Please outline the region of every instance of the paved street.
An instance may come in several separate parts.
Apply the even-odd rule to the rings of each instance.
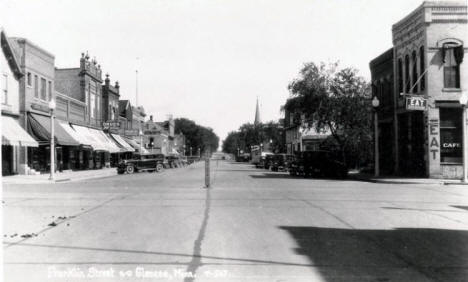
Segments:
[[[468,274],[468,188],[460,186],[379,184],[353,181],[293,178],[285,174],[256,169],[247,164],[212,161],[212,189],[202,189],[204,181],[203,162],[184,168],[167,170],[162,173],[145,173],[117,176],[80,182],[17,186],[5,185],[3,191],[4,265],[5,281],[301,281],[466,281]]]

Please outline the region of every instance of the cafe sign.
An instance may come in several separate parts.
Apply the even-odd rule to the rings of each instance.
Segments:
[[[425,111],[427,108],[427,99],[423,98],[425,97],[413,96],[409,96],[411,97],[406,97],[406,109],[408,110],[412,110]]]
[[[108,122],[103,122],[102,124],[104,129],[116,129],[120,128],[120,122],[116,121],[106,121]]]

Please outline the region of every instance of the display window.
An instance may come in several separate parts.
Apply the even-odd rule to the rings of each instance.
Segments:
[[[462,108],[440,108],[440,131],[441,163],[453,163],[460,164],[463,162],[462,133]]]

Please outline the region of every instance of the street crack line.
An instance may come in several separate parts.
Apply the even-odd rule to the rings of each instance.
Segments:
[[[59,222],[55,222],[56,226],[49,226],[41,230],[36,233],[35,234],[39,235],[46,232],[51,229],[63,224],[71,220],[93,211],[100,208],[109,203],[116,200],[122,200],[129,197],[129,196],[133,196],[135,194],[128,194],[126,195],[121,195],[113,197],[89,209],[68,217],[68,218]],[[5,244],[7,245],[2,248],[5,250],[13,246],[21,244],[26,241],[34,237],[29,237],[31,238],[25,238],[15,242]]]
[[[189,275],[185,277],[184,282],[191,282],[195,281],[197,269],[202,266],[202,262],[201,247],[204,239],[209,218],[210,212],[211,202],[210,187],[206,191],[205,209],[204,213],[204,217],[197,238],[194,242],[193,252],[192,256],[192,260],[190,261],[186,271]]]

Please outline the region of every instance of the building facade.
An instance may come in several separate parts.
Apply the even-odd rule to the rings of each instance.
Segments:
[[[394,72],[393,65],[394,59],[393,54],[394,50],[391,48],[370,62],[371,78],[372,95],[377,97],[380,103],[378,111],[379,137],[378,139],[380,151],[380,168],[381,174],[386,175],[394,174],[395,164],[395,159],[392,157],[396,154],[396,149],[394,145],[395,136],[394,123]]]
[[[20,124],[40,145],[36,148],[32,147],[26,148],[20,150],[20,167],[19,172],[22,174],[33,174],[50,170],[50,135],[46,129],[40,136],[36,135],[37,129],[35,121],[39,119],[44,123],[47,123],[50,131],[50,123],[51,111],[49,108],[49,102],[55,98],[54,83],[55,72],[54,65],[55,59],[54,55],[24,38],[15,37],[11,37],[12,46],[19,60],[22,72],[25,74],[19,81],[19,96]],[[57,146],[58,150],[61,147]]]
[[[468,40],[467,17],[467,6],[465,1],[449,2],[434,2],[428,1],[422,3],[419,7],[392,27],[393,43],[393,117],[392,138],[393,164],[381,164],[393,167],[393,173],[411,176],[424,176],[438,178],[461,178],[463,173],[463,147],[462,126],[466,126],[466,121],[462,121],[462,106],[459,101],[468,81],[468,69],[462,58],[467,49],[465,45]],[[389,130],[380,127],[379,143],[388,138],[383,134]],[[378,116],[386,116],[385,108],[378,108]],[[426,101],[423,107],[415,107],[415,101]],[[378,93],[374,88],[374,96]]]
[[[11,40],[6,35],[2,28],[0,30],[1,47],[0,62],[0,72],[1,78],[0,82],[1,98],[1,106],[2,148],[2,176],[17,174],[21,172],[20,154],[20,150],[27,151],[27,147],[38,147],[38,143],[19,125],[20,117],[20,82],[24,75],[20,65],[20,62],[13,49]],[[23,174],[24,172],[24,158],[23,160]]]
[[[329,131],[319,132],[313,127],[309,128],[303,117],[299,114],[290,112],[286,110],[285,112],[284,125],[285,136],[286,152],[288,154],[294,154],[298,152],[305,151],[313,151],[323,149],[322,143],[331,135]]]

